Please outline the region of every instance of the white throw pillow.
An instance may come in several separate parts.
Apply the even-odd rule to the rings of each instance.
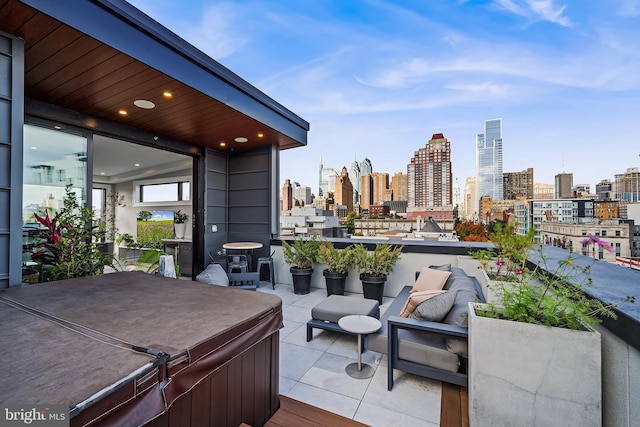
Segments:
[[[210,263],[201,273],[196,276],[196,281],[215,285],[224,286],[229,286],[229,281],[228,277],[226,273],[220,264]]]

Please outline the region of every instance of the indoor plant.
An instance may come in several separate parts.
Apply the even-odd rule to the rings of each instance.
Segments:
[[[589,276],[590,266],[594,261],[586,257],[559,250],[552,259],[544,253],[555,249],[538,245],[524,244],[523,236],[509,236],[514,230],[506,226],[498,230],[496,235],[498,258],[491,274],[501,273],[505,280],[491,284],[495,299],[486,304],[469,303],[469,376],[470,422],[477,426],[510,425],[550,425],[599,426],[601,422],[601,347],[600,334],[592,327],[600,321],[598,316],[615,316],[611,306],[586,296],[581,290],[592,282]],[[528,259],[534,260],[537,267],[527,268]]]
[[[347,277],[349,271],[353,266],[353,246],[350,245],[341,250],[335,248],[332,242],[324,241],[319,245],[318,262],[328,266],[322,273],[325,278],[327,291],[327,297],[333,294],[344,295]]]
[[[188,219],[188,213],[183,213],[179,210],[174,213],[174,221],[175,235],[177,239],[183,239],[185,235],[186,227],[186,222]]]
[[[294,294],[308,294],[310,291],[311,276],[313,272],[313,264],[317,261],[319,246],[319,242],[316,236],[309,239],[295,238],[292,246],[286,241],[282,240],[283,253],[285,262],[291,265],[290,270],[293,278]]]
[[[365,246],[361,244],[355,245],[353,252],[354,258],[354,264],[356,268],[360,273],[360,278],[362,282],[364,297],[378,300],[379,304],[382,304],[382,300],[384,287],[387,277],[400,257],[403,246],[394,245],[387,243],[377,244],[374,250],[369,252]]]

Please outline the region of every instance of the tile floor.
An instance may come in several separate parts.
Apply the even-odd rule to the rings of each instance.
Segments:
[[[393,391],[387,391],[387,372],[386,355],[367,350],[362,356],[362,361],[375,367],[374,377],[367,379],[353,379],[344,372],[348,363],[357,362],[357,337],[333,332],[314,329],[314,339],[306,343],[306,323],[311,317],[311,308],[326,297],[326,290],[313,288],[308,295],[294,295],[292,285],[277,284],[275,290],[265,281],[258,291],[278,295],[283,301],[284,328],[280,332],[280,394],[344,416],[372,426],[403,426],[410,425],[430,427],[439,426],[440,416],[441,382],[396,371]],[[384,298],[381,313],[388,307],[392,299]]]

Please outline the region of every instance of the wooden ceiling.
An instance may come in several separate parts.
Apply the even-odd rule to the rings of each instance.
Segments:
[[[222,151],[244,151],[267,145],[276,145],[283,149],[301,146],[300,142],[148,66],[143,63],[16,0],[0,0],[0,29],[25,39],[25,93],[26,97],[74,110],[92,116],[120,123],[173,139]],[[134,100],[149,100],[155,104],[154,109],[144,109],[134,106]],[[233,140],[238,137],[246,137],[248,142],[239,144]],[[120,110],[127,111],[127,116],[119,115]],[[163,96],[166,91],[172,94],[170,98]]]

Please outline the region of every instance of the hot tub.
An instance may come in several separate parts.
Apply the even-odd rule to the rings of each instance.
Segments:
[[[0,402],[16,404],[69,404],[72,425],[238,425],[243,422],[252,425],[263,425],[278,408],[278,376],[279,330],[282,326],[281,299],[272,295],[132,272],[125,272],[0,290],[1,353],[7,374],[0,378]]]

